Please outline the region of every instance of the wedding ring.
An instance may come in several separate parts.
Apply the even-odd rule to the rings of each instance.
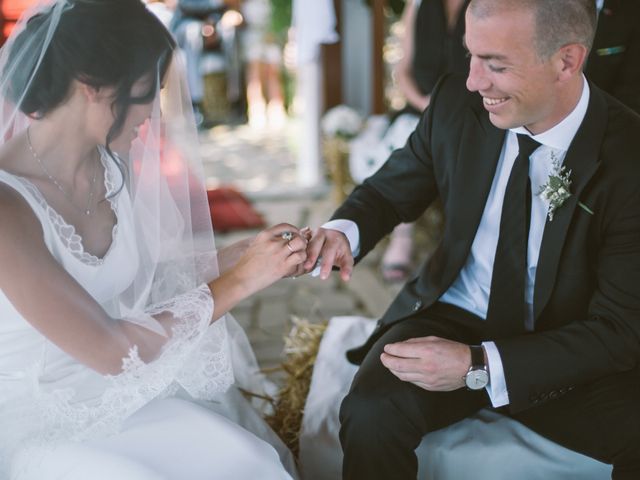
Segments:
[[[294,236],[293,232],[287,231],[286,231],[281,234],[281,238],[286,241],[288,242],[292,240]],[[290,246],[289,248],[291,248]]]
[[[293,253],[295,253],[295,250],[291,247],[290,242],[287,242],[286,245],[289,250]]]

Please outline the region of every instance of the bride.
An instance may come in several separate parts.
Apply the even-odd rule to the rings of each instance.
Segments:
[[[264,386],[243,332],[227,312],[241,300],[285,276],[301,273],[306,247],[305,234],[285,223],[259,233],[255,238],[216,252],[198,155],[196,132],[173,38],[139,0],[49,0],[27,12],[0,53],[0,217],[3,221],[0,250],[0,478],[20,479],[290,479],[294,468],[288,473],[270,442],[277,446],[285,463],[290,460],[284,447],[239,392],[237,385],[254,392]]]

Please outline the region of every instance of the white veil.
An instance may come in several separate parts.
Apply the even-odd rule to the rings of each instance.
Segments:
[[[116,152],[126,170],[125,187],[129,190],[135,216],[141,259],[135,280],[130,291],[121,297],[121,310],[116,316],[133,315],[149,304],[171,298],[215,277],[218,273],[214,252],[214,237],[204,183],[203,171],[197,147],[198,141],[180,56],[175,54],[162,81],[164,86],[154,99],[152,115],[131,145],[130,150]],[[30,118],[22,111],[30,100],[25,96],[39,71],[62,16],[77,3],[106,3],[106,0],[43,0],[23,15],[0,53],[0,106],[0,146],[26,129]],[[45,18],[30,30],[30,35],[20,38],[20,33],[34,16],[44,13]],[[133,0],[108,0],[114,3],[132,4]],[[14,48],[17,38],[21,41],[19,48]],[[208,257],[206,262],[198,260],[203,255]]]
[[[194,399],[218,400],[235,379],[241,387],[262,394],[264,383],[243,331],[229,315],[209,325],[213,309],[210,293],[205,284],[218,275],[214,238],[199,152],[197,134],[180,55],[173,54],[165,71],[158,67],[158,88],[153,100],[151,117],[142,127],[128,150],[114,152],[109,161],[118,161],[124,172],[122,190],[115,195],[126,195],[130,198],[138,257],[134,276],[128,287],[103,304],[110,317],[131,322],[162,334],[163,328],[151,316],[159,312],[170,312],[176,319],[177,325],[158,359],[148,363],[142,362],[133,349],[124,361],[124,373],[106,378],[86,368],[77,377],[78,383],[98,385],[94,390],[102,392],[99,400],[90,405],[74,403],[74,392],[34,387],[31,397],[33,401],[16,405],[0,404],[3,431],[22,430],[26,436],[41,442],[57,437],[81,439],[113,432],[124,418],[153,398],[183,389]],[[81,4],[103,8],[127,8],[144,4],[136,0],[42,0],[24,14],[0,52],[0,147],[25,130],[38,112],[31,108],[34,80],[47,67],[46,57],[66,14]],[[17,438],[0,434],[0,452]],[[21,36],[28,24],[30,34]]]

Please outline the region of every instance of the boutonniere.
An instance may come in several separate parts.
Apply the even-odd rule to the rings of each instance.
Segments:
[[[570,180],[571,170],[567,170],[565,166],[561,165],[553,150],[551,153],[552,169],[549,175],[547,182],[539,188],[538,195],[549,201],[548,214],[549,221],[552,221],[556,210],[561,207],[568,198],[572,195],[570,191],[571,179]]]
[[[552,150],[551,155],[552,169],[549,175],[547,182],[539,188],[538,195],[549,201],[548,214],[549,221],[552,221],[556,210],[562,206],[568,198],[572,195],[570,191],[571,181],[570,177],[572,172],[562,165]],[[577,204],[592,216],[594,212],[581,202]]]

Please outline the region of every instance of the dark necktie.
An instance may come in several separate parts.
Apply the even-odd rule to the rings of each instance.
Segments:
[[[503,338],[524,332],[526,308],[525,297],[525,284],[527,261],[527,248],[530,218],[531,190],[529,179],[529,157],[541,145],[526,134],[517,134],[519,150],[510,174],[505,193],[500,224],[499,236],[494,263],[487,316],[487,324],[491,338]]]

